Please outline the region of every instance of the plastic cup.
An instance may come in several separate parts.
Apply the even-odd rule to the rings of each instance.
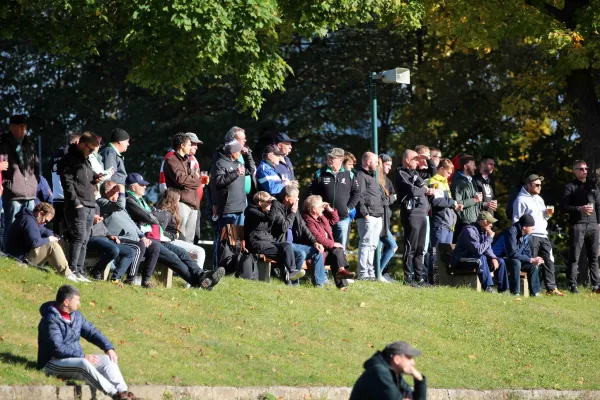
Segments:
[[[208,184],[209,180],[208,172],[206,171],[202,171],[200,172],[201,180],[201,184],[205,185]]]
[[[554,206],[547,206],[546,209],[548,217],[552,217],[554,212]]]

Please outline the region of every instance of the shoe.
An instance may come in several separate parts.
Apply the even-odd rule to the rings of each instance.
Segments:
[[[389,282],[392,283],[396,283],[397,281],[391,277],[389,273],[385,273],[384,275],[383,273],[383,277]]]
[[[225,272],[224,268],[220,267],[213,271],[204,271],[200,277],[198,285],[196,286],[202,289],[211,290],[220,280],[224,276]]]
[[[487,287],[485,290],[486,293],[495,293],[492,287]]]
[[[339,279],[352,279],[357,275],[353,272],[350,272],[348,271],[344,268],[339,268],[337,273],[336,274],[336,278]]]
[[[592,292],[596,294],[600,294],[600,287],[596,287],[592,289]]]
[[[569,292],[573,294],[579,294],[579,292],[577,286],[578,285],[571,285],[569,288]]]
[[[547,295],[564,296],[565,296],[565,294],[557,289],[558,288],[553,288],[555,289],[547,290]]]
[[[75,273],[75,275],[80,282],[83,282],[88,283],[93,282],[87,278],[84,273],[79,272],[77,273]]]
[[[370,277],[366,276],[359,276],[357,279],[361,281],[369,281],[370,279]]]
[[[154,286],[151,281],[146,281],[141,283],[141,286],[146,289],[153,289],[154,287]]]
[[[79,282],[79,280],[75,274],[71,274],[66,276],[66,279],[74,282]]]
[[[219,267],[213,272],[211,277],[212,281],[211,286],[210,284],[209,290],[210,290],[216,285],[217,285],[222,278],[225,274],[225,270],[223,267]]]
[[[533,293],[533,297],[540,297],[540,293],[539,292],[534,294]]]
[[[432,285],[424,280],[425,279],[422,279],[416,284],[420,287],[431,287]]]
[[[356,283],[355,282],[355,280],[353,279],[344,279],[345,283],[349,285],[352,284]]]
[[[124,284],[131,285],[131,286],[135,285],[135,277],[128,276],[126,280],[125,279]]]
[[[389,284],[392,282],[390,282],[382,276],[380,276],[377,280],[378,282],[387,283],[385,284]]]
[[[97,281],[99,281],[103,280],[103,271],[102,271],[98,269],[93,269],[91,272],[91,276],[92,280]]]
[[[290,274],[288,280],[293,281],[302,278],[305,274],[306,273],[305,270],[301,269],[298,270],[290,271]]]
[[[143,400],[142,398],[135,396],[132,392],[126,391],[128,392],[119,392],[111,397],[114,400]]]

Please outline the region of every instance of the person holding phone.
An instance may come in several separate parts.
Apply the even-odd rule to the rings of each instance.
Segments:
[[[70,252],[68,261],[71,269],[80,281],[89,282],[84,271],[84,263],[87,250],[87,245],[93,224],[95,212],[95,193],[96,185],[102,181],[104,174],[95,174],[90,164],[89,157],[99,146],[96,136],[90,132],[85,132],[80,138],[77,144],[71,144],[66,155],[61,160],[58,165],[58,169],[64,190],[65,214],[69,234]]]

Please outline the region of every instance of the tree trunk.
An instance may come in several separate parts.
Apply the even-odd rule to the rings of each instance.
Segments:
[[[598,96],[595,90],[594,72],[590,69],[578,69],[573,71],[566,77],[567,89],[567,102],[572,111],[572,121],[581,139],[581,151],[580,155],[581,159],[585,160],[598,179],[598,170],[600,167],[600,106],[598,102]]]

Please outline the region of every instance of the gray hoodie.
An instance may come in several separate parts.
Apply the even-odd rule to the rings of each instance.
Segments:
[[[518,195],[513,204],[513,213],[512,222],[514,223],[518,222],[520,217],[525,214],[529,214],[534,218],[535,226],[532,235],[540,237],[548,237],[547,226],[547,222],[548,216],[546,210],[546,206],[543,199],[538,195],[532,195],[526,191],[525,187],[522,187]]]
[[[110,233],[119,237],[138,242],[143,235],[143,234],[138,227],[125,210],[125,197],[123,193],[120,193],[118,200],[114,202],[104,198],[100,198],[96,201],[100,208],[101,215],[104,219],[104,224]]]

